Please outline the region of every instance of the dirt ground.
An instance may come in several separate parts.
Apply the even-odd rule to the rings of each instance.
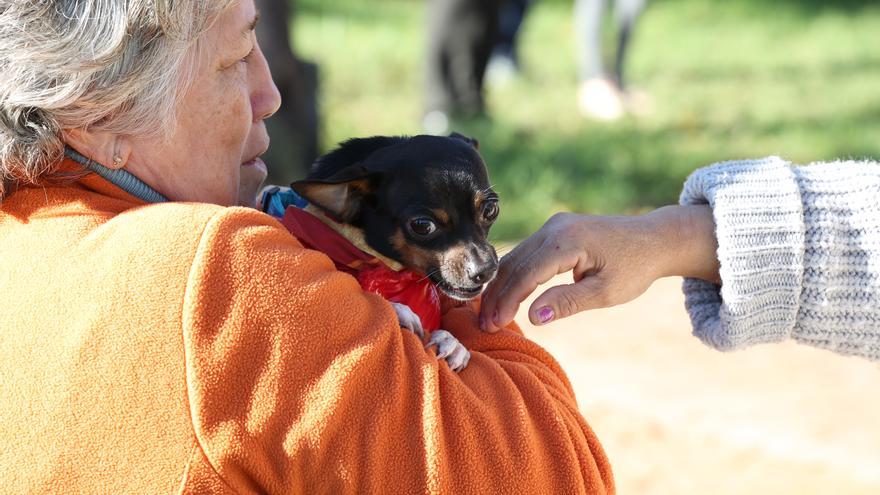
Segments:
[[[678,278],[661,280],[639,299],[622,307],[585,313],[540,329],[530,326],[523,306],[517,319],[527,334],[551,352],[570,375],[582,412],[601,440],[613,466],[619,494],[707,494],[716,495],[739,494],[880,494],[880,366],[864,360],[850,358],[792,343],[759,346],[733,353],[718,353],[692,337]],[[567,283],[569,279],[560,277],[553,283]]]

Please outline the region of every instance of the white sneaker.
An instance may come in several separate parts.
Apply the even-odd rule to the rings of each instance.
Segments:
[[[434,110],[425,115],[422,122],[422,127],[427,134],[434,135],[444,135],[448,134],[450,127],[450,120],[447,114],[438,110]]]
[[[518,69],[515,63],[509,56],[501,55],[493,55],[490,59],[487,65],[485,78],[487,86],[494,87],[502,87],[507,85],[517,77],[518,73]]]
[[[581,84],[578,92],[578,102],[581,113],[586,117],[606,121],[611,121],[616,120],[623,116],[625,111],[622,95],[614,84],[605,78],[596,78],[585,81]]]

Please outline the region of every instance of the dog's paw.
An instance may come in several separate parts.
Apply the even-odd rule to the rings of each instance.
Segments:
[[[467,365],[471,356],[470,352],[450,333],[444,330],[436,330],[431,333],[430,341],[425,346],[426,349],[432,346],[437,346],[437,359],[445,359],[452,370],[458,372],[462,371]]]
[[[391,302],[397,315],[400,327],[407,329],[418,335],[420,339],[424,339],[424,330],[419,316],[406,305],[401,303]]]

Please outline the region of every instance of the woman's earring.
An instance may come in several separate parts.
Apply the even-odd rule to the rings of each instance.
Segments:
[[[122,165],[123,159],[122,157],[118,155],[114,155],[113,158],[113,164],[116,166]]]

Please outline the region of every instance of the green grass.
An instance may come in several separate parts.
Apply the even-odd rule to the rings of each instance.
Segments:
[[[493,234],[499,239],[517,239],[535,230],[555,211],[565,210],[598,213],[632,213],[676,201],[682,182],[693,169],[717,161],[774,154],[799,163],[850,157],[880,157],[880,7],[868,1],[766,0],[654,0],[640,21],[627,68],[631,83],[651,96],[654,111],[647,116],[606,125],[585,120],[577,113],[573,34],[570,1],[544,0],[537,3],[525,25],[521,44],[524,72],[518,81],[489,91],[491,120],[463,123],[455,129],[478,138],[494,184],[502,199],[502,216]],[[425,1],[421,0],[298,0],[298,17],[293,29],[297,51],[321,65],[322,89],[323,145],[326,150],[347,137],[383,134],[419,134],[422,91]]]

